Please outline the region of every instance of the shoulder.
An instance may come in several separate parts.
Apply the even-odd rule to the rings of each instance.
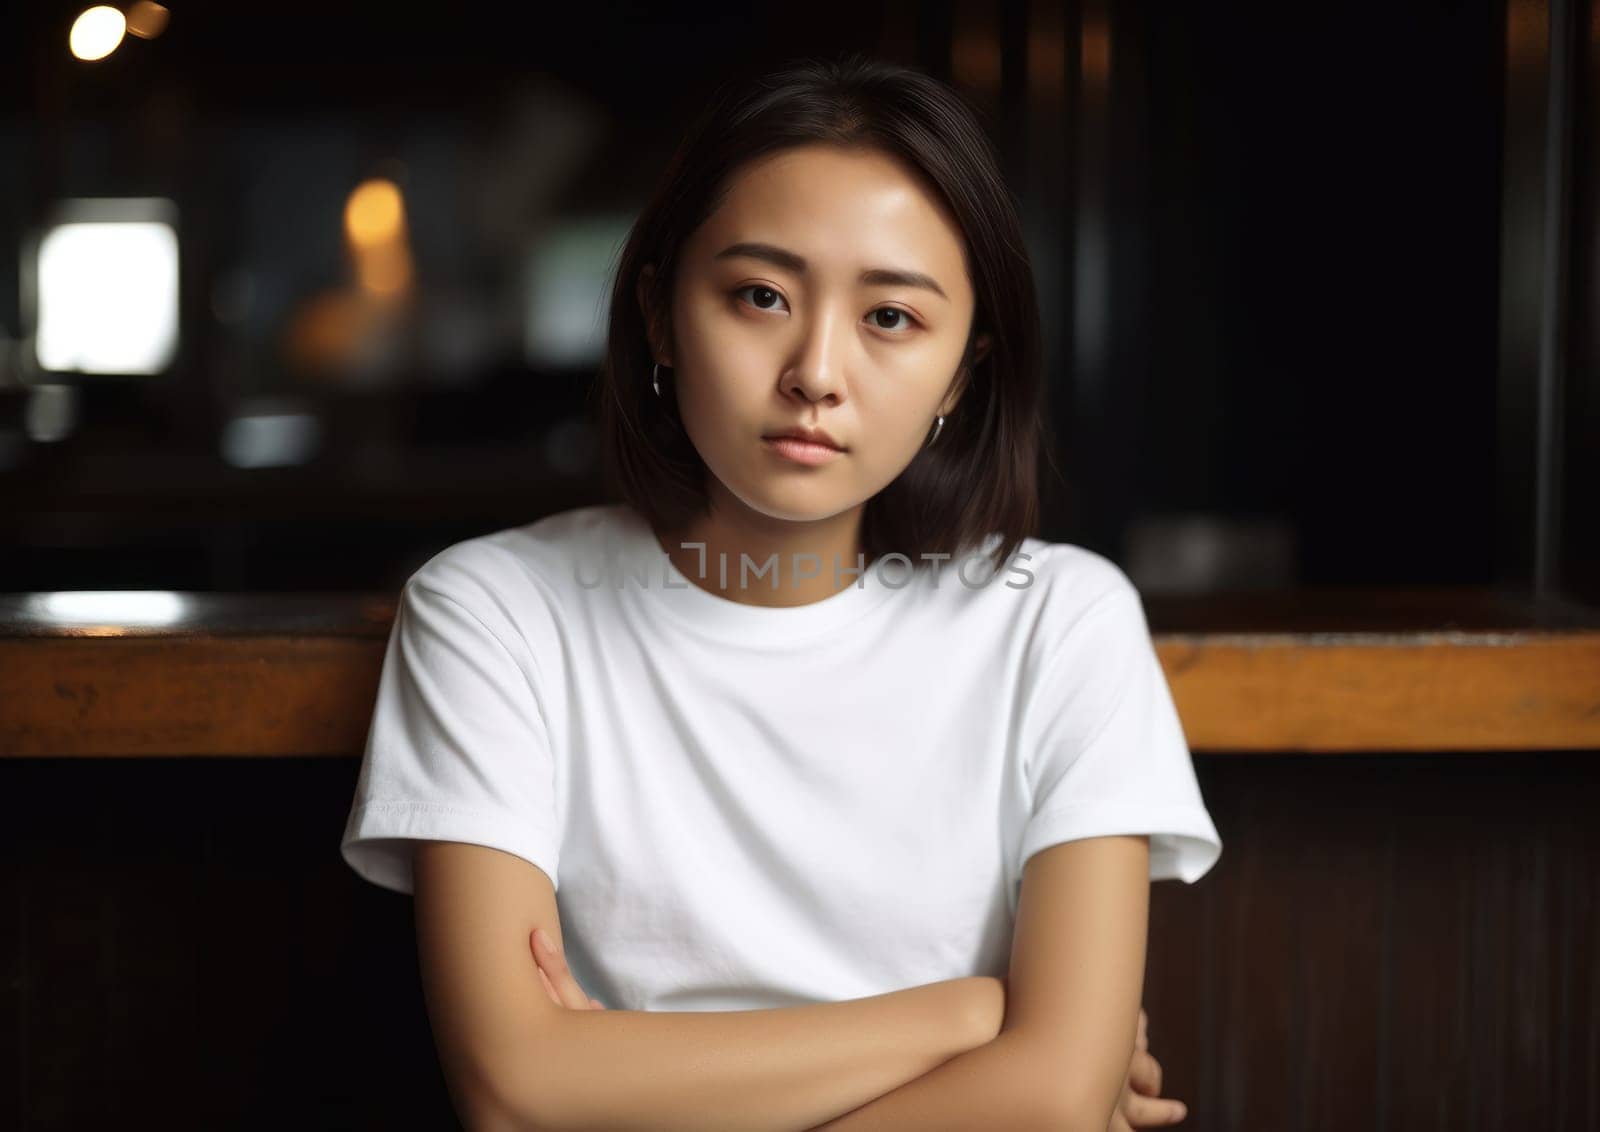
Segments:
[[[574,597],[576,572],[585,562],[608,553],[616,544],[620,527],[631,514],[623,504],[596,504],[555,513],[526,524],[505,528],[456,542],[434,553],[410,574],[404,585],[403,603],[415,601],[420,597],[445,597],[466,608],[491,628],[524,634],[554,625]]]
[[[1030,536],[1022,539],[996,569],[995,562],[1002,543],[1002,536],[994,533],[955,556],[938,556],[937,565],[923,572],[919,596],[937,619],[966,616],[1003,623],[1012,632],[1064,627],[1093,609],[1120,596],[1138,601],[1138,591],[1123,569],[1103,554],[1073,543],[1053,542]],[[936,556],[923,556],[931,565]]]
[[[598,504],[558,512],[528,523],[468,538],[437,551],[412,573],[406,583],[453,593],[529,582],[558,588],[589,553],[602,554],[615,545],[617,528],[626,518],[623,504]]]
[[[1052,594],[1063,595],[1069,592],[1088,601],[1116,592],[1138,594],[1135,585],[1123,569],[1109,557],[1083,546],[1067,542],[1054,542],[1030,537],[1025,539],[1010,561],[1029,568]]]
[[[1034,617],[1060,627],[1120,598],[1140,602],[1139,591],[1125,571],[1109,557],[1080,545],[1064,542],[1052,542],[1030,537],[1025,539],[1009,559],[997,582],[1027,592]]]
[[[1089,658],[1122,648],[1123,642],[1134,641],[1146,632],[1141,594],[1127,573],[1108,556],[1076,544],[1027,538],[1011,556],[994,584],[1012,588],[1023,604],[1013,624],[1025,637],[1027,662],[1022,672],[1036,674],[1049,662],[1065,654]]]

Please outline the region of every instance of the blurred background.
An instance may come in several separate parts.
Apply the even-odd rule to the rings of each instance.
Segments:
[[[1041,536],[1109,554],[1143,590],[1225,853],[1200,885],[1155,885],[1146,994],[1153,1048],[1194,1129],[1600,1128],[1600,448],[1599,7],[1595,0],[1397,0],[1379,5],[1157,3],[1152,0],[942,0],[761,5],[136,2],[104,7],[31,0],[0,18],[0,1128],[455,1127],[421,1000],[408,900],[360,881],[337,856],[394,596],[410,572],[449,543],[605,498],[588,404],[620,244],[682,132],[715,85],[805,56],[861,49],[951,81],[981,109],[1021,209],[1040,292],[1057,466]]]
[[[1553,54],[1546,5],[1411,0],[1368,12],[1343,5],[1246,6],[1127,3],[893,3],[764,8],[603,3],[513,8],[467,1],[439,9],[378,4],[138,3],[111,10],[37,1],[6,17],[0,160],[0,589],[385,590],[446,542],[601,498],[584,396],[601,350],[610,276],[621,241],[683,127],[716,82],[800,55],[860,47],[948,78],[985,109],[1023,211],[1040,293],[1065,489],[1054,496],[1043,534],[1112,553],[1148,593],[1305,584],[1508,583],[1597,595],[1597,370],[1593,12],[1586,1],[1554,6],[1570,28]]]

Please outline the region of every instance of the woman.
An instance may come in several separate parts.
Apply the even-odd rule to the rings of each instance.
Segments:
[[[950,88],[904,67],[854,57],[798,64],[747,87],[725,87],[684,140],[621,254],[598,393],[607,467],[623,502],[569,511],[447,547],[406,582],[342,852],[364,878],[414,896],[425,994],[451,1096],[469,1126],[730,1129],[830,1127],[1143,1128],[1182,1119],[1145,1045],[1141,999],[1150,880],[1198,880],[1221,854],[1133,583],[1104,556],[1032,536],[1044,432],[1036,297],[1014,207],[978,119]]]

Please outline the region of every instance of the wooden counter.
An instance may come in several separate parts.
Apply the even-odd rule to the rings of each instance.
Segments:
[[[1600,750],[1600,610],[1570,602],[1484,589],[1432,588],[1408,590],[1309,589],[1145,599],[1148,619],[1193,750],[1212,752],[1310,752]],[[361,754],[395,601],[377,594],[66,592],[0,595],[0,756],[352,756]]]

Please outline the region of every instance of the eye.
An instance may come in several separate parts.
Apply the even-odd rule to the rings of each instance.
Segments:
[[[874,320],[875,329],[891,332],[896,335],[903,334],[920,324],[910,313],[898,307],[884,306],[869,312],[869,317],[889,314],[898,320],[886,326],[881,320]],[[783,302],[782,296],[773,288],[760,284],[741,287],[731,293],[736,298],[748,292],[752,293],[755,300],[746,303],[758,310],[767,311],[781,308],[767,304]]]
[[[919,325],[917,321],[909,312],[897,307],[886,306],[875,309],[871,314],[876,315],[889,314],[898,316],[898,322],[892,326],[885,326],[880,322],[875,324],[878,329],[891,330],[898,334],[907,332],[910,328]]]
[[[782,301],[782,297],[774,289],[764,285],[749,285],[735,289],[732,294],[737,297],[747,292],[754,292],[761,296],[773,300]],[[748,304],[759,310],[771,310],[775,308],[759,303],[753,302]]]

